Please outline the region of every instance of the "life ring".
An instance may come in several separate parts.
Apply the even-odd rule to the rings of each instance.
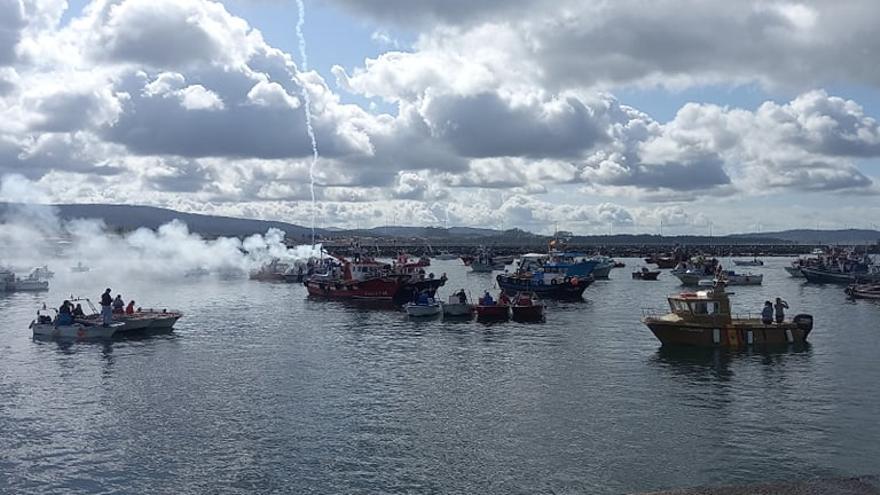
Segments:
[[[572,277],[570,280],[571,284],[574,286],[575,286],[579,285],[579,281],[578,277]]]

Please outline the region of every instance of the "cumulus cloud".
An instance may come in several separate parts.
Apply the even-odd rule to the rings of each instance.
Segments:
[[[190,209],[310,221],[308,166],[312,151],[305,128],[302,90],[308,91],[321,154],[316,172],[322,214],[336,223],[377,224],[380,217],[398,215],[419,223],[449,219],[495,227],[502,221],[539,228],[557,220],[585,227],[639,225],[649,215],[633,202],[665,202],[664,209],[710,197],[788,192],[875,194],[879,188],[860,160],[880,157],[880,126],[859,103],[814,89],[837,63],[840,77],[870,85],[877,75],[869,63],[852,64],[852,50],[873,50],[872,10],[860,0],[836,8],[833,19],[823,2],[753,2],[733,5],[670,0],[633,9],[633,2],[374,2],[370,0],[335,0],[346,7],[424,30],[409,51],[387,51],[354,68],[333,67],[338,90],[389,102],[395,111],[384,114],[346,102],[315,72],[302,72],[289,55],[266,43],[259,31],[210,0],[96,0],[62,26],[62,0],[0,0],[0,173],[18,173],[44,187],[59,201],[143,202]],[[750,110],[698,103],[685,104],[669,122],[659,122],[598,88],[659,83],[684,86],[719,81],[806,85],[809,89],[788,101],[770,101]],[[375,41],[393,47],[394,25],[377,26]],[[681,221],[672,211],[667,224]]]

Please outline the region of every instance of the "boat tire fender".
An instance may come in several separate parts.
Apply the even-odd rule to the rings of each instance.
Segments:
[[[565,284],[567,284],[571,283],[571,277],[566,276],[563,281],[564,281]]]
[[[557,280],[558,279],[555,278],[551,279],[551,285],[557,285]]]

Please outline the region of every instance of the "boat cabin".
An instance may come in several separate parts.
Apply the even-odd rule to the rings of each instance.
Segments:
[[[682,293],[668,297],[670,308],[674,314],[685,320],[698,322],[726,323],[731,321],[731,312],[729,294],[719,287],[711,290]]]
[[[363,281],[384,276],[388,273],[389,266],[385,264],[376,262],[371,262],[369,263],[347,263],[345,266],[345,279],[359,281]]]

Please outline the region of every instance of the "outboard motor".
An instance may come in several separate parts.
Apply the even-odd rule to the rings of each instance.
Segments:
[[[799,314],[794,317],[792,321],[797,327],[805,332],[805,338],[813,328],[813,316],[806,314]]]

